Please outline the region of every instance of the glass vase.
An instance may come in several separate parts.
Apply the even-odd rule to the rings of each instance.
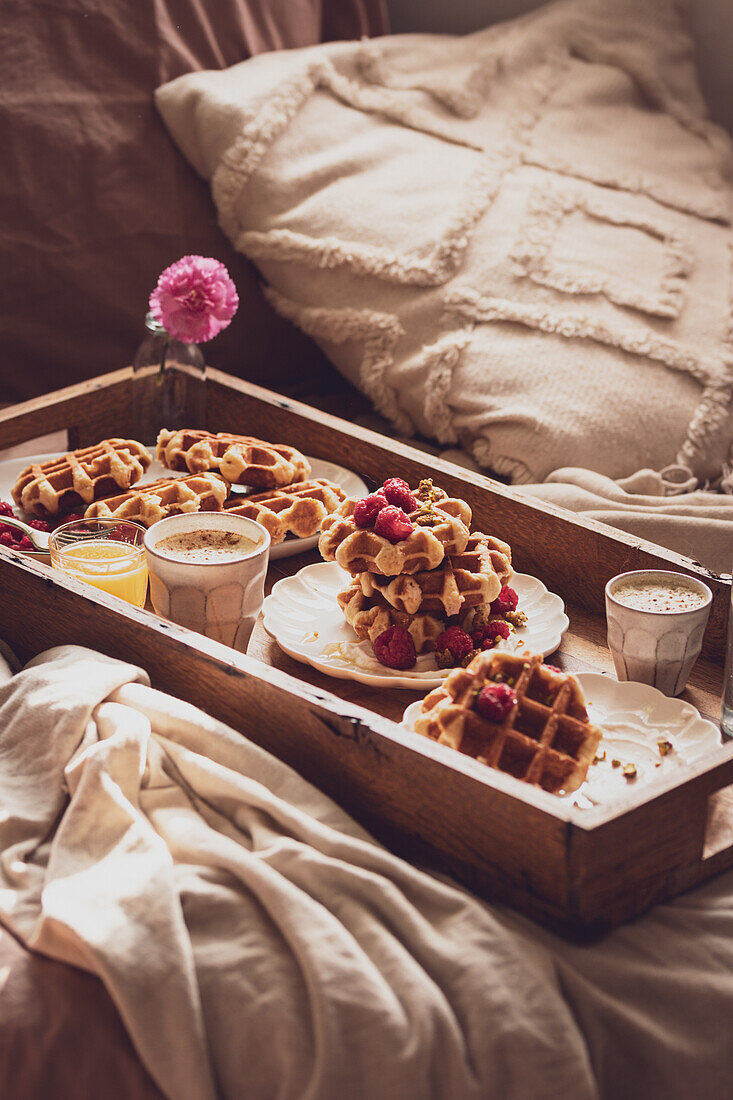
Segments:
[[[154,444],[161,428],[202,428],[206,422],[206,367],[204,357],[199,345],[173,339],[149,312],[145,322],[147,332],[133,359],[134,382],[133,389],[133,432],[136,439],[148,446]]]

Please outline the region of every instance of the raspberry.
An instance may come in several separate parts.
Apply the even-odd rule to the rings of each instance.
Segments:
[[[389,504],[396,506],[400,508],[407,513],[411,513],[418,508],[419,502],[411,491],[407,482],[402,479],[396,478],[392,478],[385,481],[382,491]]]
[[[373,644],[373,650],[380,663],[390,668],[400,670],[408,670],[415,666],[417,658],[414,642],[410,634],[403,626],[393,625],[377,637]]]
[[[63,516],[53,516],[48,519],[54,529],[59,526],[73,522],[77,522],[85,518],[82,513],[71,513]]]
[[[516,693],[506,683],[492,683],[484,686],[476,699],[476,709],[483,718],[492,722],[503,722],[517,701]]]
[[[45,520],[37,519],[33,519],[28,522],[28,525],[37,530],[44,532],[50,532],[50,525]]]
[[[15,545],[15,540],[9,530],[6,528],[0,532],[0,544],[6,546],[11,547]]]
[[[514,611],[518,604],[518,597],[516,592],[511,588],[507,586],[503,586],[497,598],[491,603],[490,608],[492,614],[503,615],[509,611]]]
[[[398,507],[388,505],[378,513],[374,527],[376,533],[386,538],[393,544],[405,539],[413,532],[414,528],[407,515]]]
[[[7,516],[12,517],[14,514],[12,506],[9,502],[4,501],[0,501],[0,516]]]
[[[17,549],[26,551],[35,549],[30,539],[27,534],[24,533],[17,546]]]
[[[108,538],[112,540],[135,544],[136,536],[136,532],[134,528],[127,528],[123,525],[117,525],[109,531]]]
[[[379,491],[357,501],[354,508],[353,516],[356,527],[365,528],[373,527],[379,512],[389,504],[383,492]]]
[[[502,619],[492,619],[489,623],[485,631],[485,637],[494,638],[498,637],[505,640],[509,638],[511,631],[510,625]]]
[[[452,625],[435,640],[435,651],[442,653],[446,651],[450,654],[457,666],[475,647],[471,636],[459,626]]]

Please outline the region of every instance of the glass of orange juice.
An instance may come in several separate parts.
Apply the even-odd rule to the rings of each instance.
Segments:
[[[49,537],[49,548],[52,565],[65,573],[140,607],[144,606],[147,592],[148,574],[143,540],[146,530],[136,523],[111,519],[83,519],[60,526]]]

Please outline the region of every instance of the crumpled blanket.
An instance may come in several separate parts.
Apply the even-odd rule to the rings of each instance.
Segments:
[[[733,1092],[733,873],[725,874],[588,946],[569,944],[500,906],[490,907],[457,888],[413,868],[381,848],[335,804],[278,760],[197,709],[151,689],[144,671],[82,648],[65,646],[44,653],[13,677],[0,659],[0,919],[30,948],[94,972],[104,981],[149,1072],[171,1100],[210,1098],[345,1100],[464,1100],[586,1100],[688,1100],[694,1096],[726,1097]]]
[[[556,470],[542,483],[515,487],[521,494],[566,508],[687,556],[716,573],[729,575],[733,569],[733,495],[729,492],[714,492],[699,488],[697,479],[683,467],[670,467],[659,472],[647,469],[616,481],[587,469],[567,468]]]
[[[547,953],[525,944],[488,909],[470,896],[409,866],[380,847],[337,806],[282,763],[195,708],[152,690],[143,670],[75,646],[50,650],[0,687],[0,918],[29,948],[96,973],[105,984],[149,1073],[173,1100],[304,1098],[350,1100],[570,1097],[579,1100],[597,1095],[587,1050]]]

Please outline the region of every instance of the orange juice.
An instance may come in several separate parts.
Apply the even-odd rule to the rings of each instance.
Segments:
[[[94,539],[89,541],[81,541],[64,547],[61,554],[53,555],[52,560],[55,567],[108,593],[119,597],[137,606],[144,606],[146,597],[148,576],[146,560],[142,548],[117,540]]]

